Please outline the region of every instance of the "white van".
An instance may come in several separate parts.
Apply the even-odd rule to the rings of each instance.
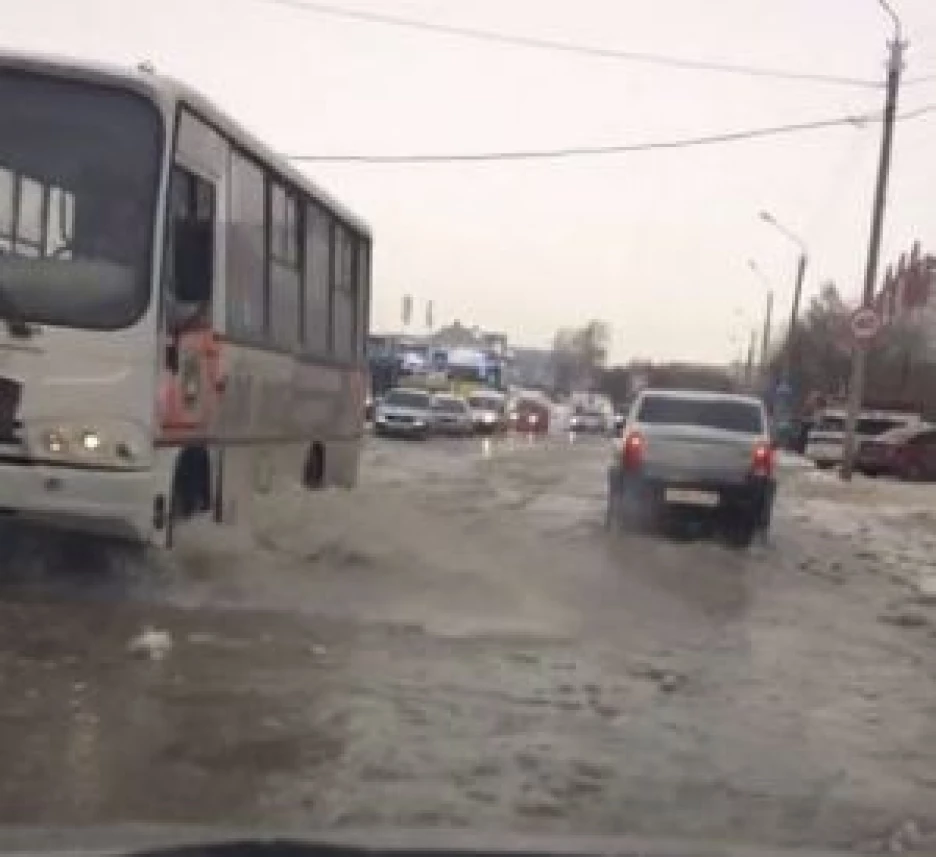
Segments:
[[[831,467],[839,465],[843,459],[847,412],[843,409],[825,409],[818,414],[816,425],[809,432],[805,454],[819,467]],[[863,441],[871,439],[893,429],[913,426],[922,423],[922,416],[917,414],[889,411],[864,411],[859,414],[856,424],[856,451]]]

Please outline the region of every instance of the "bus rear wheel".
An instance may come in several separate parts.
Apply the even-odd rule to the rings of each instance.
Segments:
[[[321,490],[324,486],[325,478],[325,454],[323,444],[316,442],[311,447],[308,454],[303,474],[303,484],[305,488],[311,491]]]
[[[176,465],[171,494],[166,515],[166,529],[165,544],[167,548],[173,547],[177,539],[176,529],[178,525],[211,508],[210,463],[207,450],[202,447],[189,447],[181,452]]]

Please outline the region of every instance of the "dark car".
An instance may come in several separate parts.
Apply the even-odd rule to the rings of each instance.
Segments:
[[[888,475],[911,481],[926,481],[936,479],[936,426],[927,424],[895,429],[884,433],[877,437],[862,442],[856,458],[856,469],[868,476]]]
[[[549,429],[550,409],[546,404],[531,398],[520,398],[516,402],[509,415],[510,427],[516,431],[524,433],[537,434],[547,433]]]

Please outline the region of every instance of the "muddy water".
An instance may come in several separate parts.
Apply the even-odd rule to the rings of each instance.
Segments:
[[[0,605],[0,821],[56,824],[143,821],[302,827],[465,827],[473,829],[698,836],[763,843],[867,844],[910,817],[926,828],[936,802],[933,658],[925,624],[910,630],[877,621],[881,606],[894,596],[886,577],[813,574],[806,561],[849,567],[849,557],[798,516],[797,483],[790,482],[771,541],[739,553],[714,543],[609,537],[601,528],[604,449],[603,444],[371,443],[357,493],[282,494],[258,509],[255,534],[197,531],[176,557],[126,557],[108,564],[34,544],[6,562]],[[130,644],[147,628],[169,639],[167,651],[137,650]]]

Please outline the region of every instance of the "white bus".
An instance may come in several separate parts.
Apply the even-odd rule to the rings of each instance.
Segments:
[[[248,513],[252,496],[300,480],[308,487],[355,484],[362,433],[365,385],[364,345],[369,311],[371,244],[369,229],[197,92],[146,70],[127,71],[29,55],[1,54],[0,59],[0,426],[0,513],[78,531],[164,546],[171,545],[178,523],[200,514],[225,522]]]

